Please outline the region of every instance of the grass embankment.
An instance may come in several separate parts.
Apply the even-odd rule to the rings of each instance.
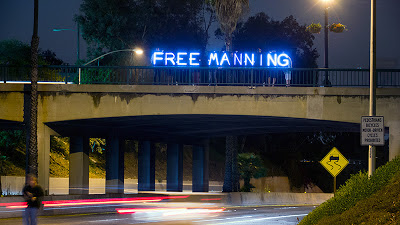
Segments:
[[[314,210],[299,223],[300,225],[329,224],[400,224],[400,158],[397,158],[378,168],[373,176],[369,180],[366,172],[353,175],[344,185],[340,187],[335,196],[335,197],[322,204]]]
[[[51,142],[50,163],[50,177],[69,177],[69,138],[61,137],[57,137],[55,136],[51,138]],[[97,154],[90,152],[89,155],[89,178],[105,178],[105,157],[101,154]]]
[[[25,162],[26,158],[25,151],[25,134],[21,131],[0,131],[0,172],[2,176],[25,176]],[[51,136],[50,167],[50,176],[65,178],[69,177],[69,166],[70,148],[69,143],[70,141],[68,137],[63,137]],[[105,178],[105,173],[106,155],[104,150],[106,149],[106,139],[90,138],[89,165],[89,178]],[[124,159],[125,169],[124,174],[125,178],[136,179],[138,172],[138,141],[125,141]],[[166,180],[167,162],[167,144],[156,144],[155,175],[157,181],[160,182]],[[210,151],[210,180],[222,180],[223,172],[224,157],[216,151]],[[192,180],[192,146],[184,146],[183,163],[184,168],[183,175],[184,180]]]

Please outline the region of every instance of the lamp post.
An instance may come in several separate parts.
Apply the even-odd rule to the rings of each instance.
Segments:
[[[117,50],[106,53],[88,62],[83,65],[84,66],[86,66],[95,61],[107,55],[112,54],[118,52],[135,52],[135,53],[140,55],[143,54],[143,50],[138,48],[136,49],[129,49]]]
[[[329,68],[329,43],[329,34],[328,36],[329,28],[328,15],[329,3],[333,0],[322,0],[324,4],[325,19],[324,26],[324,49],[324,68]],[[325,74],[325,79],[324,84],[325,86],[329,86],[330,84],[328,71],[326,71]]]
[[[114,53],[121,52],[134,52],[139,55],[141,55],[143,54],[143,50],[139,48],[135,48],[137,49],[127,49],[117,50],[109,52],[97,57],[94,59],[84,64],[83,66],[86,66],[95,61],[103,57]],[[80,66],[78,70],[79,80],[79,85],[81,82],[81,68]]]
[[[80,58],[80,30],[79,23],[77,23],[77,30],[72,29],[68,29],[56,28],[52,30],[56,32],[63,31],[68,31],[68,30],[77,32],[77,63],[79,62]]]
[[[371,0],[371,8],[370,41],[370,88],[369,111],[369,116],[376,116],[376,80],[377,82],[376,75],[376,0]],[[374,174],[376,166],[376,146],[369,145],[368,175],[370,177]]]

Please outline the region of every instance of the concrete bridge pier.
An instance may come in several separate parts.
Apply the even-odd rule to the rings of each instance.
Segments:
[[[109,136],[106,140],[107,149],[106,150],[106,194],[111,193],[117,193],[124,194],[124,150],[123,145],[124,147],[124,141],[117,136]]]
[[[39,184],[43,189],[46,195],[48,195],[49,191],[49,187],[50,165],[50,137],[53,135],[58,136],[58,133],[53,130],[38,120],[37,134],[38,152],[38,182]]]
[[[182,192],[183,188],[183,145],[181,144],[167,144],[167,191],[178,192]]]
[[[209,190],[209,148],[208,141],[206,144],[201,146],[197,145],[193,146],[193,154],[192,171],[192,191],[195,192],[208,192]]]
[[[69,174],[69,194],[89,194],[89,147],[90,149],[89,142],[89,138],[80,136],[71,136],[70,139],[70,151]]]
[[[155,191],[155,149],[153,144],[149,141],[139,141],[138,156],[138,191]]]
[[[388,121],[389,129],[389,160],[391,160],[398,156],[400,156],[400,121],[390,121],[389,123]]]

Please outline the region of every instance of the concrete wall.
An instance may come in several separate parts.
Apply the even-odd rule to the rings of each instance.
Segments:
[[[267,191],[276,192],[291,192],[290,187],[290,185],[288,177],[263,177],[258,179],[252,178],[250,181],[251,184],[256,187],[251,191],[254,192],[269,192]],[[242,188],[244,181],[243,180],[240,180],[240,184]]]
[[[25,182],[25,177],[9,176],[1,176],[2,191],[3,195],[20,195],[22,194],[22,190],[24,186]]]
[[[287,117],[317,119],[359,123],[361,115],[368,115],[369,95],[369,88],[319,88],[293,87],[289,88],[281,87],[259,87],[252,89],[244,87],[171,86],[157,86],[107,85],[39,85],[39,122],[48,122],[92,118],[146,115],[179,114],[206,114],[253,115]],[[16,121],[23,121],[23,85],[17,84],[8,84],[1,87],[0,95],[2,104],[8,106],[0,108],[0,119],[4,119]],[[385,122],[400,120],[400,116],[396,111],[400,106],[400,88],[383,88],[377,90],[377,115],[385,115]]]
[[[321,204],[329,199],[333,197],[333,194],[321,193],[281,193],[277,192],[265,193],[246,193],[239,192],[235,193],[229,193],[226,199],[226,204],[231,205],[240,205],[244,206],[249,205],[317,205]]]
[[[1,176],[2,186],[2,190],[5,195],[21,195],[25,180],[25,177],[7,176]],[[49,195],[67,195],[69,192],[69,178],[57,178],[51,177],[49,180]],[[97,178],[89,178],[89,194],[105,194],[105,179]],[[134,193],[138,193],[137,187],[138,183],[137,179],[124,179],[125,190],[124,188],[126,194]],[[210,181],[210,192],[222,192],[222,182]],[[156,180],[156,191],[166,191],[166,179],[160,183]],[[192,190],[192,181],[183,181],[184,191],[188,192]]]
[[[310,184],[306,187],[299,188],[295,190],[291,189],[288,177],[278,176],[280,177],[274,176],[276,177],[268,177],[256,178],[258,179],[252,178],[249,182],[256,187],[252,189],[252,192],[284,192],[282,193],[294,192],[319,193],[323,193],[323,191],[317,186],[313,184]],[[241,179],[240,182],[241,187],[242,187],[244,183]]]
[[[257,179],[251,179],[251,183],[256,187],[252,192],[264,193],[268,191],[286,193],[291,192],[288,177],[264,177]],[[8,176],[1,176],[3,193],[7,195],[20,195],[25,181],[24,177]],[[64,195],[68,194],[69,188],[69,178],[57,178],[51,177],[49,180],[49,195]],[[105,194],[105,179],[97,178],[89,178],[89,194]],[[137,179],[124,179],[125,193],[127,194],[134,193],[138,193],[137,186]],[[224,182],[210,181],[209,186],[210,187],[209,192],[221,192],[223,183]],[[160,183],[156,180],[156,191],[166,191],[166,179]],[[184,191],[192,191],[192,181],[184,181],[183,183]],[[306,192],[311,194],[312,190]],[[241,181],[241,185],[243,185],[243,181]]]

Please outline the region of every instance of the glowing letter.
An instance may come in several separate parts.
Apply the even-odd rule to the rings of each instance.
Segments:
[[[230,64],[229,59],[227,55],[227,53],[224,53],[222,58],[221,61],[220,65],[223,66],[224,61],[227,61],[229,66]]]
[[[208,65],[212,65],[211,64],[213,60],[216,61],[216,65],[219,66],[218,58],[218,54],[216,53],[211,53],[209,56],[209,60],[207,61],[209,61]]]
[[[201,65],[198,63],[192,62],[198,59],[192,56],[198,56],[201,54],[199,53],[190,53],[189,61],[189,65],[193,66],[197,66]]]
[[[283,53],[279,55],[278,58],[278,65],[282,67],[288,67],[290,64],[290,60],[291,60],[289,56],[287,54]],[[284,59],[281,60],[282,56]]]
[[[274,54],[274,59],[270,53],[267,55],[267,65],[268,67],[271,66],[271,61],[272,63],[276,68],[277,64],[277,54]]]
[[[262,60],[262,54],[260,54],[260,66],[262,66],[263,65]]]
[[[173,64],[171,65],[175,65],[175,60],[174,62],[175,56],[173,53],[169,52],[167,53],[165,53],[165,66],[169,65],[168,64],[168,60],[169,61]]]
[[[162,52],[154,52],[153,55],[153,65],[156,65],[158,59],[159,60],[163,60],[163,57],[161,57],[165,54]]]
[[[184,59],[180,56],[184,55],[188,55],[187,54],[186,52],[178,52],[177,55],[177,65],[182,66],[188,65],[186,64],[188,63],[183,63],[180,61]]]
[[[245,53],[245,66],[247,66],[247,62],[248,60],[253,67],[255,62],[254,58],[254,54],[251,54],[252,58],[251,56],[251,60],[247,53]]]
[[[243,59],[242,61],[243,58],[241,53],[240,55],[240,59],[237,55],[237,53],[235,53],[234,56],[234,65],[236,65],[236,60],[238,62],[241,67],[242,65]]]

